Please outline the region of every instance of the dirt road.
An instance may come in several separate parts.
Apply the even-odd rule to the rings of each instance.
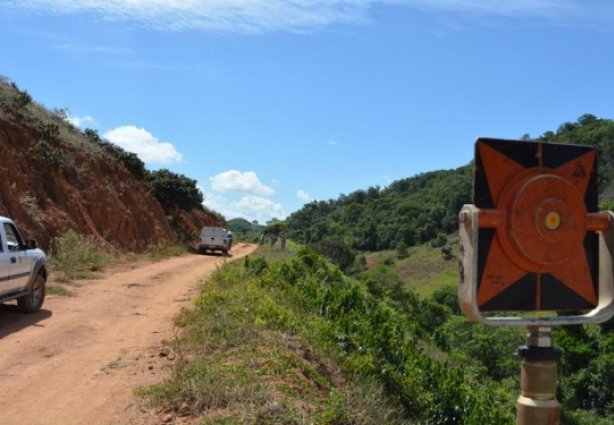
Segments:
[[[196,295],[199,282],[212,273],[227,258],[196,255],[186,255],[158,262],[146,264],[127,270],[116,269],[105,273],[102,279],[79,281],[70,287],[76,297],[48,296],[42,311],[32,315],[24,315],[16,311],[15,305],[0,305],[0,425],[30,425],[119,424],[136,423],[133,390],[137,386],[160,381],[168,371],[162,366],[169,360],[160,356],[163,341],[174,337],[172,317]],[[253,252],[254,246],[238,245],[233,251],[233,259]]]

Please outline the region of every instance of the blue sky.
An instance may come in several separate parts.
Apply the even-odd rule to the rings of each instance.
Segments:
[[[456,168],[472,160],[474,140],[480,136],[517,138],[527,133],[536,137],[586,113],[609,119],[614,117],[614,3],[608,1],[550,0],[180,0],[0,0],[0,72],[48,108],[67,108],[71,121],[82,128],[92,128],[118,145],[137,153],[150,169],[167,168],[197,180],[204,193],[206,205],[230,218],[242,217],[263,223],[273,217],[283,218],[311,200],[326,199],[433,170]]]

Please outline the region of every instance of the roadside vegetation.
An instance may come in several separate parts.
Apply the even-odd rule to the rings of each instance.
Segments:
[[[92,278],[95,272],[101,271],[105,266],[111,263],[112,259],[110,255],[105,253],[94,238],[77,234],[74,230],[69,230],[62,235],[54,239],[52,247],[50,251],[50,264],[58,281],[67,281],[77,279],[85,279]]]
[[[52,270],[53,282],[66,283],[74,280],[95,278],[97,273],[108,267],[124,261],[137,261],[144,258],[153,261],[159,261],[171,257],[181,255],[187,252],[186,246],[177,244],[170,244],[163,242],[150,245],[145,253],[122,253],[110,246],[102,246],[98,240],[92,237],[77,234],[74,230],[69,230],[53,240],[49,255],[49,262]],[[73,296],[72,291],[59,284],[48,285],[48,293],[58,295]]]
[[[342,273],[339,268],[310,249],[292,244],[285,251],[265,245],[255,255],[223,265],[204,286],[193,308],[184,310],[175,320],[181,330],[177,339],[168,343],[177,360],[167,381],[136,391],[155,408],[171,415],[196,417],[204,424],[512,424],[519,387],[520,360],[515,353],[524,342],[526,330],[470,324],[460,313],[456,299],[456,287],[445,283],[420,297],[396,274],[365,274],[352,278]],[[559,376],[559,399],[563,405],[563,425],[614,424],[611,386],[613,326],[611,322],[604,325],[567,327],[556,330],[555,342],[565,353]]]
[[[54,295],[70,297],[74,297],[75,293],[69,289],[64,286],[57,284],[50,284],[46,286],[46,294],[49,295]]]
[[[162,243],[158,243],[149,245],[148,249],[146,254],[149,259],[155,261],[159,261],[168,258],[181,255],[187,252],[187,249],[185,245],[172,244]]]
[[[382,287],[347,277],[335,266],[310,249],[300,248],[292,258],[278,260],[259,255],[225,265],[204,286],[194,308],[183,312],[175,321],[183,330],[179,339],[169,343],[179,359],[169,380],[137,391],[161,410],[199,417],[206,424],[327,424],[468,423],[503,424],[512,422],[511,397],[495,383],[478,375],[477,370],[450,361],[428,337],[428,331],[422,324],[431,319],[420,315],[420,300],[398,286]]]

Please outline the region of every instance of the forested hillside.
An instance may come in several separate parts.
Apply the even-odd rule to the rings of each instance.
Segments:
[[[372,251],[397,248],[401,245],[409,246],[437,239],[457,229],[457,214],[463,204],[472,202],[472,163],[452,170],[433,171],[393,182],[390,186],[384,188],[376,187],[356,191],[333,200],[311,202],[287,218],[286,223],[289,237],[303,243],[316,244],[330,238],[342,238],[344,244],[356,250]],[[601,202],[614,200],[614,120],[600,119],[586,113],[576,121],[563,123],[556,131],[549,131],[534,140],[528,135],[523,136],[524,140],[587,145],[599,147],[599,185]]]
[[[265,226],[259,224],[255,221],[251,222],[245,219],[241,218],[235,218],[227,222],[228,229],[232,231],[235,239],[250,242],[254,242],[258,241],[265,228]]]
[[[547,131],[535,141],[585,145],[598,147],[599,151],[599,178],[600,200],[601,202],[614,200],[614,120],[608,119],[601,119],[589,114],[584,114],[575,122],[567,122],[561,125],[556,132]]]
[[[386,188],[372,187],[366,190],[359,190],[347,195],[341,195],[337,200],[315,201],[306,205],[300,210],[289,216],[286,222],[289,237],[304,243],[316,243],[333,236],[342,236],[352,248],[371,251],[394,248],[400,243],[410,246],[436,238],[441,233],[445,234],[454,231],[457,227],[457,215],[462,205],[469,202],[471,198],[471,166],[467,165],[453,170],[435,171],[396,181]]]

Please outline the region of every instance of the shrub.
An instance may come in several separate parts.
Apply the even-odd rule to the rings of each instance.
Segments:
[[[161,169],[150,173],[148,179],[149,187],[152,194],[160,203],[166,212],[168,212],[175,208],[177,208],[189,211],[193,209],[202,209],[203,195],[197,186],[196,181],[183,175],[172,172],[166,169]]]
[[[55,238],[52,243],[52,247],[50,257],[50,263],[54,270],[60,273],[60,280],[66,280],[91,277],[91,272],[98,271],[102,269],[109,259],[98,246],[92,237],[81,236],[71,229],[59,237]]]
[[[440,327],[435,332],[435,341],[443,349],[459,355],[462,362],[478,361],[484,372],[496,380],[516,375],[520,367],[520,361],[516,355],[517,349],[524,341],[524,330],[504,326],[496,327],[470,323],[466,318],[459,316],[452,316]]]
[[[445,245],[441,247],[441,252],[443,257],[446,261],[449,260],[453,259],[454,257],[452,250],[452,249],[449,245]]]
[[[439,232],[436,237],[431,240],[430,245],[434,248],[438,248],[442,247],[446,244],[447,240],[447,236],[444,232]]]
[[[397,258],[402,259],[408,257],[407,245],[404,241],[400,241],[396,246],[396,252]]]
[[[41,133],[41,140],[49,142],[56,142],[60,134],[60,129],[58,125],[52,122],[43,122],[39,124],[39,129]]]
[[[30,146],[28,150],[28,155],[45,163],[50,170],[58,170],[65,166],[67,160],[65,154],[59,147],[51,145],[48,141],[42,139]]]
[[[22,109],[32,102],[32,98],[30,94],[26,91],[24,90],[25,91],[18,90],[17,97],[16,95],[15,101],[15,105],[18,109]]]
[[[171,257],[180,255],[185,253],[187,249],[183,246],[177,245],[170,245],[166,243],[161,241],[156,244],[152,244],[148,246],[148,255],[150,259],[156,261]]]
[[[311,246],[317,252],[331,260],[334,263],[342,270],[346,270],[354,264],[355,255],[349,246],[345,243],[341,237],[328,237]]]

